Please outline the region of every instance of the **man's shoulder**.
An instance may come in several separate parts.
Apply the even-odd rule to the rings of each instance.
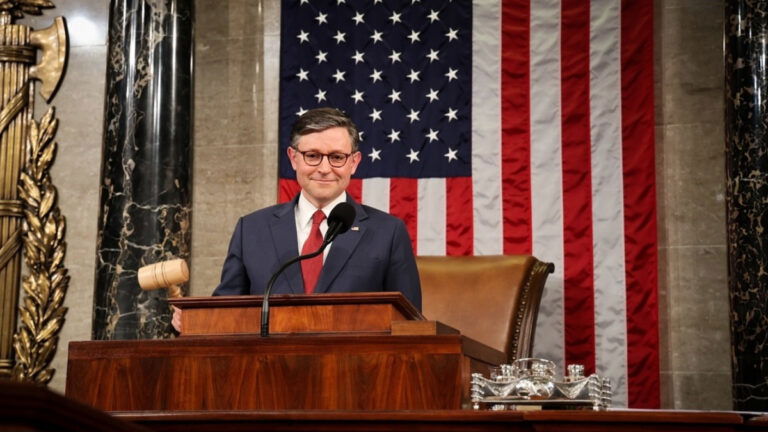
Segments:
[[[363,204],[359,204],[365,212],[368,218],[377,223],[381,224],[404,225],[404,222],[399,218],[381,210]]]

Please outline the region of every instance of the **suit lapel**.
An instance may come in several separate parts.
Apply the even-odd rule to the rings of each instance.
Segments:
[[[354,201],[348,195],[347,202],[355,207],[356,213],[355,220],[350,230],[345,233],[340,235],[334,240],[330,246],[331,248],[325,261],[320,278],[314,292],[320,293],[327,292],[336,278],[351,256],[365,232],[366,228],[364,222],[368,217],[363,207]]]
[[[296,226],[294,211],[294,207],[298,198],[298,194],[295,199],[277,208],[273,214],[274,216],[270,225],[270,230],[272,237],[272,241],[278,258],[276,267],[272,271],[276,271],[282,264],[297,256],[298,252]],[[278,281],[282,279],[287,282],[291,293],[297,294],[303,292],[303,282],[299,265],[295,264],[288,267],[278,279]],[[276,280],[276,285],[281,285]]]

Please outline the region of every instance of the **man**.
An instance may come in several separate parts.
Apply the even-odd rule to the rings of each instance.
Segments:
[[[327,228],[327,217],[336,204],[349,202],[356,210],[355,219],[349,231],[338,236],[313,265],[309,259],[290,267],[275,281],[272,294],[381,291],[400,291],[416,308],[421,309],[421,292],[418,274],[409,237],[403,221],[386,213],[355,202],[345,191],[361,160],[361,154],[358,150],[359,133],[352,120],[339,110],[327,108],[309,110],[296,121],[291,132],[291,144],[287,152],[302,192],[290,202],[269,207],[242,217],[237,223],[222,272],[221,281],[213,295],[263,294],[270,277],[283,263],[296,256],[317,250]]]

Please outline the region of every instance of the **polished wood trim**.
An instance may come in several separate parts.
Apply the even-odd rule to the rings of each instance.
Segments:
[[[401,336],[430,335],[453,334],[460,334],[459,330],[438,321],[428,321],[392,321],[391,326],[391,334]]]
[[[456,409],[469,406],[470,372],[487,372],[487,367],[504,355],[458,334],[423,336],[368,336],[354,334],[334,336],[277,335],[264,338],[254,335],[179,338],[174,340],[104,341],[70,342],[66,395],[100,409],[110,410],[281,409],[344,409],[367,410],[422,409]]]
[[[372,293],[342,293],[303,295],[280,295],[270,297],[270,334],[276,334],[356,332],[389,334],[393,321],[420,320],[425,319],[400,292],[374,292]],[[260,333],[262,296],[222,296],[220,297],[191,297],[169,300],[171,304],[182,310],[182,329],[181,336],[222,335],[252,333]]]
[[[64,397],[38,385],[26,384],[0,380],[0,431],[26,432],[39,431],[59,431],[63,432],[86,431],[148,432],[150,429],[119,419],[68,398]]]
[[[746,426],[745,430],[768,430],[768,414],[762,413],[750,417],[745,420],[745,424]]]
[[[695,432],[733,432],[745,430],[764,431],[768,429],[744,428],[744,419],[739,413],[729,412],[643,410],[589,411],[548,411],[528,412],[506,411],[440,410],[417,411],[240,411],[134,412],[112,412],[116,417],[135,422],[157,431],[214,431],[276,430],[295,431],[321,430],[358,431],[383,430],[454,431],[547,431],[584,432],[588,431],[655,432],[680,431]]]
[[[405,319],[426,319],[400,292],[361,292],[359,293],[342,293],[271,295],[269,299],[270,307],[280,306],[303,305],[346,304],[390,304],[401,312]],[[261,307],[263,296],[242,295],[238,296],[185,297],[173,299],[168,299],[169,303],[182,309],[197,308],[244,306],[250,306]]]

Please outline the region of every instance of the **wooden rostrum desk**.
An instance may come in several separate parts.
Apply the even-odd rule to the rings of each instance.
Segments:
[[[275,296],[270,299],[271,319],[270,337],[259,337],[261,296],[187,298],[173,301],[182,311],[182,337],[165,340],[100,341],[70,343],[66,390],[67,396],[105,411],[188,410],[452,410],[470,407],[469,386],[471,372],[487,372],[488,366],[505,362],[503,353],[479,343],[440,323],[427,321],[400,293],[366,293],[287,296]]]
[[[187,298],[174,302],[183,309],[184,336],[169,340],[109,341],[74,342],[70,344],[66,396],[154,431],[247,431],[256,430],[317,431],[417,430],[422,431],[673,431],[768,431],[766,417],[731,412],[651,411],[476,411],[468,409],[470,372],[487,373],[487,367],[505,362],[503,354],[468,338],[439,323],[427,321],[398,293],[275,296],[272,300],[271,337],[259,337],[261,297]]]

